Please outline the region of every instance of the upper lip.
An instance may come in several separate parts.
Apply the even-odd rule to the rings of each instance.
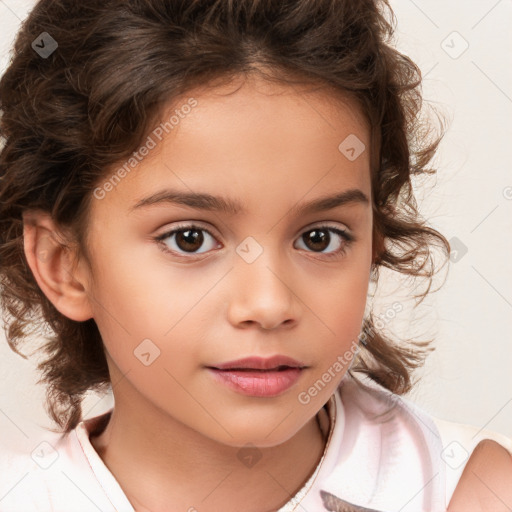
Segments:
[[[247,369],[266,370],[277,369],[280,367],[305,368],[305,365],[295,359],[281,355],[277,355],[269,358],[254,357],[249,357],[209,366],[211,368],[222,370],[231,369]]]

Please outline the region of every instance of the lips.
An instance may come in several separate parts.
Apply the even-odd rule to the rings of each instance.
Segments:
[[[301,362],[287,356],[278,355],[268,358],[255,357],[255,356],[212,365],[207,367],[218,370],[243,371],[283,371],[291,368],[294,369],[300,369],[305,368],[305,365]]]
[[[287,356],[278,355],[268,358],[263,358],[254,356],[213,365],[206,367],[214,380],[239,394],[247,395],[252,397],[265,398],[277,397],[297,384],[306,366],[301,362]]]

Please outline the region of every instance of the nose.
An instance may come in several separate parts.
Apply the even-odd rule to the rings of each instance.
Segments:
[[[297,323],[300,304],[293,289],[294,283],[290,263],[286,262],[283,254],[279,254],[278,250],[271,250],[267,247],[262,247],[262,253],[253,261],[242,256],[236,255],[234,268],[230,275],[230,282],[228,316],[233,326],[246,328],[254,324],[265,330],[275,329],[279,327],[291,327]]]

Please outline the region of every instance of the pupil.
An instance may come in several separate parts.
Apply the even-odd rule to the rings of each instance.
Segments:
[[[316,247],[317,249],[322,250],[329,246],[329,235],[323,230],[311,230],[310,233],[309,239],[313,242],[313,245],[317,244],[321,244],[323,246],[320,248]]]
[[[187,249],[196,250],[201,246],[203,240],[203,236],[199,230],[192,230],[188,229],[180,232],[177,236],[176,242],[180,248],[180,249],[187,250]]]
[[[180,232],[177,237],[177,243],[180,248],[184,250],[197,250],[202,244],[204,238],[201,231],[196,229],[192,230],[188,229]],[[309,236],[306,235],[307,240],[306,241],[309,245],[313,245],[313,249],[321,251],[328,247],[330,239],[328,233],[324,230],[315,229],[309,232]],[[321,247],[314,247],[319,245]]]

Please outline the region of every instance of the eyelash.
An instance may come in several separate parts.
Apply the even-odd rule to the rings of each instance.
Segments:
[[[329,225],[319,225],[308,229],[301,234],[304,234],[316,230],[324,230],[333,232],[341,236],[344,240],[342,247],[336,251],[329,253],[325,253],[310,251],[306,251],[315,254],[320,254],[326,259],[332,259],[341,257],[345,255],[346,251],[350,245],[355,239],[355,237],[346,231]],[[209,234],[214,239],[216,239],[214,235],[207,229],[201,226],[194,224],[184,224],[155,237],[154,238],[164,252],[169,253],[175,256],[186,259],[193,259],[195,253],[190,253],[190,256],[186,256],[168,248],[164,241],[176,233],[188,230],[194,230],[203,231]],[[202,253],[196,253],[197,254],[204,254]]]

